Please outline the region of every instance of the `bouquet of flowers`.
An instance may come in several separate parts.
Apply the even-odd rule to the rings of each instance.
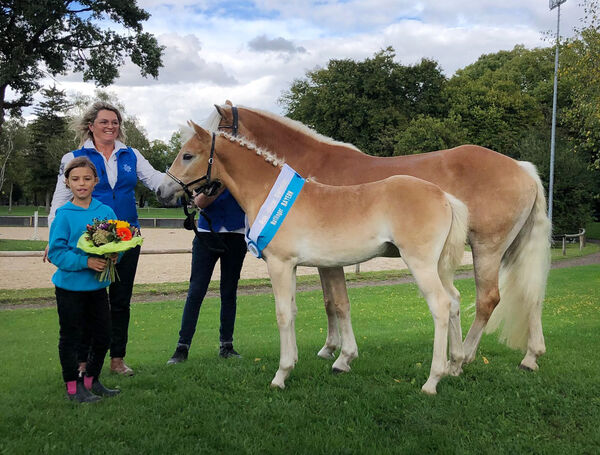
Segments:
[[[124,252],[143,243],[143,239],[138,228],[130,225],[128,222],[118,220],[94,219],[92,223],[87,225],[86,230],[81,236],[78,241],[77,247],[87,253],[105,257],[107,260],[107,267],[101,272],[99,272],[97,277],[99,281],[104,281],[108,279],[112,282],[119,279],[114,262],[111,258],[112,254]]]

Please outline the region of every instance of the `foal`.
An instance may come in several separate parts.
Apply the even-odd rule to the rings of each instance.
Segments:
[[[282,388],[298,358],[294,326],[297,311],[295,296],[297,266],[337,267],[363,262],[396,247],[407,264],[433,315],[435,332],[432,363],[429,378],[422,388],[425,393],[435,394],[437,384],[445,374],[459,375],[464,358],[459,313],[459,293],[453,285],[454,272],[462,257],[466,238],[468,212],[465,205],[433,184],[408,176],[394,176],[384,180],[353,186],[330,186],[307,180],[276,234],[262,252],[268,268],[276,303],[277,320],[280,333],[280,364],[271,385]],[[169,203],[183,191],[178,185],[195,180],[207,169],[206,176],[224,183],[248,216],[249,226],[254,223],[261,207],[280,172],[283,162],[272,154],[225,133],[213,135],[191,122],[196,134],[183,145],[169,172],[173,178],[167,176],[157,192],[162,202]],[[358,355],[349,315],[341,323],[342,336],[349,341],[334,364],[334,369],[348,372],[350,361]],[[447,361],[448,338],[450,338],[451,362]]]

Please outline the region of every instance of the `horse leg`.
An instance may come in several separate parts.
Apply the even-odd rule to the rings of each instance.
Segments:
[[[419,267],[411,266],[407,260],[406,256],[403,256],[427,302],[434,321],[434,342],[432,363],[429,376],[426,382],[422,387],[422,391],[432,395],[437,393],[436,388],[441,378],[448,373],[447,364],[448,330],[450,314],[451,300],[442,283],[435,267],[427,266]]]
[[[342,271],[341,278],[328,282],[329,290],[334,297],[336,316],[339,324],[341,335],[341,350],[339,356],[332,366],[333,372],[346,372],[350,371],[350,362],[358,356],[358,349],[351,323],[350,309],[350,305],[347,293],[346,284],[343,274],[343,268],[338,269]]]
[[[297,310],[295,299],[296,281],[296,268],[289,263],[273,258],[268,258],[267,263],[269,274],[271,279],[276,306],[276,313],[278,326],[280,334],[280,357],[279,368],[271,383],[271,387],[278,387],[282,389],[285,387],[285,381],[294,367],[298,357],[296,338],[294,329]]]
[[[519,368],[530,371],[537,371],[539,367],[537,363],[537,359],[546,352],[544,338],[542,328],[541,314],[542,306],[539,305],[532,309],[529,320],[529,336],[527,346],[527,352],[520,364]]]
[[[463,345],[465,358],[464,363],[470,363],[475,359],[476,353],[485,327],[494,309],[498,304],[500,300],[498,281],[501,257],[502,256],[499,252],[489,253],[473,247],[473,260],[476,289],[476,313],[475,318],[468,332]]]
[[[337,314],[339,310],[342,314],[347,307],[349,312],[349,303],[347,293],[344,272],[341,266],[336,268],[320,268],[318,269],[322,287],[325,309],[328,321],[327,336],[325,344],[317,354],[320,358],[331,359],[335,357],[335,351],[340,347],[341,343]]]
[[[464,361],[464,354],[460,313],[460,293],[453,284],[452,277],[453,274],[442,273],[441,276],[443,285],[451,299],[449,319],[449,342],[450,360],[448,366],[448,371],[451,376],[458,376],[462,371],[462,365]]]

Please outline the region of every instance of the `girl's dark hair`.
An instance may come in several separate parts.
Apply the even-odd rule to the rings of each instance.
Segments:
[[[65,179],[68,179],[71,171],[76,168],[85,167],[89,167],[93,173],[95,178],[99,177],[98,176],[97,171],[95,166],[90,159],[84,156],[83,156],[72,159],[67,165],[64,172]]]

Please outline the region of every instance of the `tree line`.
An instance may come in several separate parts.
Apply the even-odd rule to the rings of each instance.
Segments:
[[[97,91],[95,97],[79,96],[69,100],[64,92],[52,87],[41,90],[42,100],[34,109],[34,119],[28,122],[20,117],[11,117],[4,123],[0,141],[0,203],[4,205],[18,204],[44,206],[48,211],[56,183],[61,158],[65,153],[79,148],[79,143],[75,140],[73,131],[69,129],[69,124],[74,118],[78,118],[95,100],[105,100],[118,107],[123,115],[123,128],[127,137],[126,144],[137,149],[146,157],[155,169],[165,171],[175,158],[182,144],[180,132],[174,132],[168,141],[150,140],[146,132],[135,117],[127,114],[126,108],[115,96],[103,91]],[[138,182],[136,189],[136,198],[140,207],[148,205],[159,206],[154,193]]]
[[[469,143],[485,146],[516,159],[531,161],[537,166],[546,187],[549,179],[550,132],[554,68],[554,45],[529,50],[517,44],[512,50],[483,55],[475,62],[448,78],[435,60],[425,59],[414,65],[404,65],[396,61],[394,48],[389,47],[362,61],[331,59],[325,67],[308,71],[303,78],[295,80],[279,99],[285,114],[334,139],[354,144],[366,153],[387,156],[427,152]],[[61,155],[77,147],[68,128],[68,122],[90,103],[91,99],[79,96],[71,99],[54,87],[42,90],[42,101],[35,107],[33,120],[27,123],[20,115],[21,107],[30,106],[44,72],[54,75],[74,70],[99,86],[106,86],[114,81],[126,56],[139,67],[142,75],[156,77],[161,66],[163,49],[152,35],[143,32],[142,23],[150,17],[136,2],[108,2],[56,0],[37,1],[9,0],[0,11],[0,72],[0,204],[28,203],[49,206]],[[556,232],[570,232],[585,225],[592,217],[600,218],[600,23],[598,16],[598,0],[582,0],[584,15],[574,37],[561,44],[560,61],[553,219]],[[96,96],[118,105],[125,114],[124,128],[128,136],[127,144],[140,150],[156,169],[166,169],[181,145],[180,136],[175,132],[168,142],[152,140],[114,96],[99,91]],[[157,204],[152,194],[138,184],[137,197],[140,205]],[[114,22],[129,31],[123,35],[98,26],[99,21]],[[17,95],[7,100],[7,88]]]
[[[294,81],[279,99],[286,115],[307,125],[324,135],[353,144],[368,154],[382,156],[406,155],[449,148],[468,143],[484,146],[516,159],[530,161],[536,165],[544,183],[548,189],[555,46],[530,49],[518,44],[512,50],[483,55],[475,62],[459,70],[448,79],[436,61],[425,58],[413,66],[396,62],[394,49],[389,47],[362,61],[331,59],[325,67],[308,71],[304,77]],[[553,218],[554,233],[572,233],[600,215],[600,32],[595,1],[587,4],[582,28],[570,39],[561,44],[560,53]]]

